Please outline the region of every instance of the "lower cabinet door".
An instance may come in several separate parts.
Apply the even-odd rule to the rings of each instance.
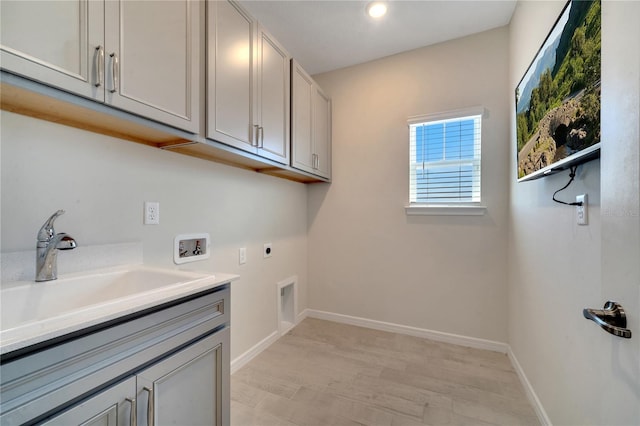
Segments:
[[[136,424],[134,408],[136,404],[134,397],[136,386],[136,381],[134,376],[105,390],[52,418],[45,421],[42,425],[51,426],[71,426],[75,425],[86,426],[135,426]]]
[[[212,425],[226,426],[230,424],[230,371],[229,349],[230,329],[227,327],[190,345],[143,370],[136,375],[120,382],[88,398],[42,423],[47,426],[134,426],[138,425],[155,426],[167,425],[194,426]]]
[[[137,375],[138,425],[179,425],[183,426],[220,425],[228,425],[230,405],[229,398],[229,327],[220,331],[197,342],[153,365]]]

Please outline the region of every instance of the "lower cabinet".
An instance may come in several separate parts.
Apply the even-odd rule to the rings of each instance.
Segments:
[[[200,341],[139,373],[136,377],[137,395],[138,425],[181,425],[185,426],[216,425],[229,425],[228,395],[223,391],[229,388],[229,362],[228,358],[229,328],[226,329]]]
[[[224,391],[229,388],[229,362],[228,358],[229,328],[225,328],[152,365],[144,370],[81,402],[59,415],[44,422],[48,426],[93,425],[117,426],[130,425],[161,425],[165,424],[186,426],[217,425],[229,425],[228,397]]]
[[[136,425],[135,412],[136,401],[133,398],[136,386],[136,381],[134,377],[131,377],[94,396],[89,398],[63,413],[43,423],[48,426],[68,426],[72,425],[93,426],[107,426]]]
[[[38,424],[66,426],[89,425],[125,426],[136,425],[225,426],[230,424],[230,340],[229,283],[219,287],[119,320],[115,323],[88,329],[80,334],[46,342],[44,347],[24,353],[20,352],[3,354],[0,359],[0,425]]]

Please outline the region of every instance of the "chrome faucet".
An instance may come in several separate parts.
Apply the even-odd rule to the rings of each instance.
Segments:
[[[76,248],[76,242],[72,237],[65,233],[55,233],[53,226],[54,220],[65,212],[64,210],[57,210],[44,224],[39,231],[37,237],[36,270],[36,282],[48,281],[57,279],[57,254],[58,250],[67,250]]]

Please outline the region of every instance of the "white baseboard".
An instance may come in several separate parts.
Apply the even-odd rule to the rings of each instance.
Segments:
[[[538,419],[543,426],[551,426],[552,424],[542,404],[522,368],[510,346],[507,353],[512,365],[515,370],[526,393],[529,401],[533,407]]]
[[[231,365],[230,369],[232,374],[241,368],[249,362],[276,341],[277,341],[280,336],[277,330],[276,330],[245,352],[231,361]]]
[[[308,315],[309,309],[306,309],[297,315],[296,320],[296,325],[308,317]]]
[[[397,324],[317,310],[306,309],[296,316],[296,325],[308,317],[320,319],[379,330],[393,332],[463,346],[493,351],[507,354],[518,376],[542,426],[553,426],[546,412],[513,352],[508,344],[500,342],[447,333]],[[231,362],[231,374],[238,370],[280,338],[279,331],[275,331],[243,354],[238,357]]]
[[[409,326],[357,317],[334,313],[309,309],[307,313],[308,317],[321,319],[379,330],[393,332],[448,343],[469,347],[488,350],[503,353],[507,353],[509,346],[505,343],[436,331]]]
[[[281,337],[280,331],[276,330],[245,352],[231,361],[231,374],[233,374],[274,343]],[[294,327],[306,318],[307,316],[308,309],[306,309],[297,315]]]

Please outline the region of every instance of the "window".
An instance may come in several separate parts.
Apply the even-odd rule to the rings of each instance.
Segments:
[[[466,110],[427,116],[415,117],[409,120],[410,150],[410,207],[428,205],[440,206],[449,205],[471,205],[479,203],[481,199],[481,134],[482,108],[474,108]]]

